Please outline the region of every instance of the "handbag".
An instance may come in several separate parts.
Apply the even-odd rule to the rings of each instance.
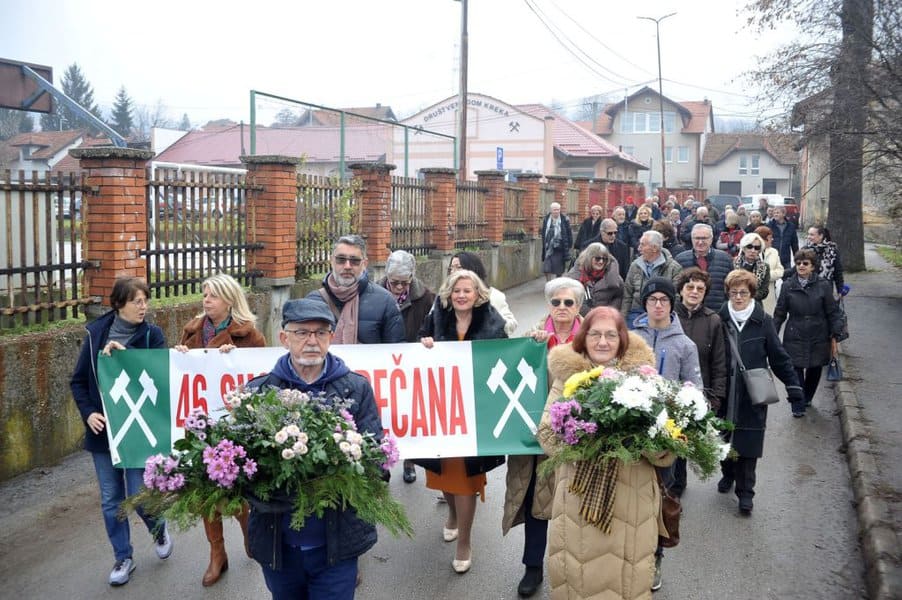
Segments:
[[[771,373],[768,368],[762,368],[746,369],[742,361],[735,341],[732,336],[728,334],[727,337],[731,345],[734,357],[745,384],[746,390],[752,406],[759,406],[773,404],[779,402],[779,396]]]
[[[837,303],[837,309],[840,315],[840,323],[839,330],[835,334],[835,339],[840,342],[850,338],[848,327],[848,318],[844,306],[844,300],[841,296]]]
[[[826,379],[831,382],[837,382],[843,380],[843,371],[838,356],[833,355],[828,365]]]
[[[677,546],[680,540],[679,530],[679,526],[682,509],[679,498],[669,492],[667,488],[663,483],[660,473],[656,468],[656,474],[662,498],[661,509],[661,517],[668,534],[668,536],[659,535],[658,544],[665,548],[671,548]]]

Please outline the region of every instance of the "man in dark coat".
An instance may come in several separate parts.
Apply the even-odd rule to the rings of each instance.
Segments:
[[[612,218],[607,218],[602,221],[600,229],[601,237],[601,241],[607,248],[609,252],[618,262],[618,267],[621,279],[625,280],[627,274],[631,263],[629,246],[618,238],[618,225]]]
[[[358,518],[353,510],[326,510],[322,517],[308,516],[301,531],[290,528],[292,504],[285,504],[282,511],[274,509],[274,503],[251,500],[248,537],[252,556],[261,564],[266,584],[274,598],[353,599],[358,571],[358,558],[377,542],[376,527]],[[379,440],[383,434],[373,391],[364,377],[351,371],[341,359],[329,352],[336,320],[326,304],[311,298],[286,301],[282,311],[282,328],[278,339],[288,351],[276,364],[269,374],[252,380],[247,387],[252,390],[269,388],[292,389],[315,395],[322,393],[329,398],[355,400],[348,409],[361,433],[372,433]]]
[[[727,373],[723,326],[719,316],[703,304],[710,278],[708,274],[694,267],[682,271],[677,277],[675,285],[679,297],[675,306],[675,311],[685,333],[697,346],[700,367],[705,396],[713,410],[718,410],[725,400]],[[677,459],[674,464],[674,482],[670,489],[674,493],[681,496],[687,485],[686,459]]]
[[[781,262],[785,270],[792,266],[792,260],[795,253],[799,248],[798,235],[796,226],[793,222],[786,220],[786,210],[781,206],[777,206],[773,208],[773,218],[767,224],[773,233],[772,245],[779,253]]]
[[[564,273],[573,243],[571,225],[566,215],[562,213],[560,203],[552,202],[547,213],[543,219],[540,232],[542,239],[542,271],[548,280],[559,277]]]
[[[727,252],[713,248],[713,231],[711,225],[699,223],[692,228],[691,239],[692,249],[684,251],[674,258],[683,268],[696,267],[710,275],[710,281],[704,305],[714,311],[718,311],[726,299],[724,284],[726,277],[733,268],[733,261]]]
[[[404,323],[395,298],[384,287],[370,283],[367,274],[366,242],[358,235],[347,235],[339,238],[333,249],[332,270],[323,280],[321,289],[310,292],[307,297],[325,303],[337,319],[334,344],[404,343],[405,339]]]

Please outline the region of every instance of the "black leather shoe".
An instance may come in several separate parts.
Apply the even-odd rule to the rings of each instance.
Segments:
[[[518,586],[518,594],[522,597],[531,597],[537,592],[543,581],[543,574],[542,567],[531,567],[527,566],[526,571]]]
[[[732,478],[722,477],[719,481],[717,485],[717,489],[719,493],[728,493],[731,489],[733,485],[734,481]]]
[[[753,508],[753,502],[752,498],[748,497],[739,497],[739,512],[744,516],[751,516]]]
[[[403,481],[406,483],[411,483],[415,482],[417,478],[415,468],[413,464],[405,460],[403,471]]]

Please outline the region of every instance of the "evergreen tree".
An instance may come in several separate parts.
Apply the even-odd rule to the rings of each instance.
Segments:
[[[117,131],[122,137],[126,138],[131,134],[134,124],[132,115],[133,111],[133,103],[124,86],[121,86],[114,103],[112,111],[112,120],[111,127]]]
[[[6,140],[20,133],[27,133],[34,131],[34,122],[32,116],[27,112],[18,110],[6,109],[0,109],[0,140]]]
[[[76,63],[72,63],[64,73],[62,81],[62,91],[70,98],[100,119],[101,113],[95,102],[93,88],[87,80]],[[98,131],[96,125],[82,118],[58,101],[54,100],[54,111],[41,116],[41,129],[46,130],[75,129],[81,127],[86,127],[94,132]]]

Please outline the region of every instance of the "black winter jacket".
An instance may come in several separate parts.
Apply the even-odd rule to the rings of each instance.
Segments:
[[[107,342],[109,332],[116,315],[116,311],[111,311],[85,326],[87,334],[84,340],[70,383],[71,392],[85,426],[84,449],[93,452],[109,452],[109,444],[106,430],[95,435],[87,425],[87,418],[94,412],[104,413],[97,378],[97,355]],[[140,349],[166,348],[167,344],[162,330],[158,326],[145,322],[138,325],[136,332],[125,346],[129,348]]]
[[[593,222],[591,215],[582,222],[579,229],[574,243],[574,247],[578,252],[582,252],[590,243],[601,242],[600,227],[603,219],[601,217]]]
[[[786,325],[783,335],[783,345],[792,359],[793,365],[798,368],[817,367],[827,365],[831,358],[831,338],[836,337],[842,326],[840,313],[833,295],[832,287],[830,282],[814,275],[814,280],[803,288],[796,275],[785,280],[774,311],[774,323],[778,333],[785,321]]]
[[[418,279],[414,276],[409,289],[408,296],[399,307],[404,324],[406,342],[418,342],[418,333],[432,307],[436,295],[430,290]],[[384,277],[378,281],[378,285],[385,288],[387,278]]]
[[[763,454],[763,447],[768,409],[767,405],[752,406],[741,375],[733,358],[732,348],[726,336],[734,336],[745,369],[769,368],[783,383],[787,390],[795,388],[794,394],[798,396],[802,393],[790,358],[780,341],[770,316],[765,313],[760,303],[756,303],[750,318],[740,333],[730,317],[728,305],[724,304],[719,314],[724,326],[728,371],[727,402],[722,405],[718,416],[727,417],[731,414],[730,406],[735,405],[735,428],[731,435],[731,441],[739,456],[747,458],[760,458]]]
[[[360,344],[392,343],[401,343],[405,342],[404,324],[397,303],[394,298],[383,286],[373,284],[365,274],[358,280],[358,291],[359,299],[357,337]],[[328,275],[322,282],[323,288],[329,295],[336,308],[340,311],[345,304],[333,295],[326,282]],[[313,290],[306,296],[325,303],[324,299],[318,290]]]
[[[560,218],[560,246],[552,250],[561,251],[567,256],[573,244],[573,237],[572,228],[569,220],[565,214],[561,213]],[[544,216],[541,226],[540,233],[542,240],[542,261],[546,258],[551,240],[546,240],[546,229],[551,215],[549,213]]]
[[[704,306],[692,313],[677,299],[675,311],[682,325],[684,333],[697,345],[700,366],[705,394],[711,406],[716,410],[725,402],[727,391],[727,364],[724,334],[722,321],[715,312]]]
[[[704,304],[713,311],[718,312],[726,300],[724,285],[725,278],[733,268],[733,259],[725,252],[711,247],[707,255],[708,266],[707,271],[710,277],[710,282]],[[694,250],[690,248],[673,258],[684,268],[698,266]]]
[[[357,400],[348,408],[361,433],[370,432],[381,440],[383,431],[372,389],[364,377],[349,370],[342,360],[330,353],[327,359],[326,372],[322,378],[312,384],[307,384],[292,374],[287,365],[288,355],[283,356],[271,373],[251,380],[247,385],[247,389],[295,389],[314,394],[322,392],[329,398],[347,398]],[[250,497],[251,510],[248,527],[248,544],[255,560],[277,571],[282,565],[282,539],[290,522],[290,513],[293,509],[293,504],[287,496],[267,502]],[[322,518],[325,526],[327,564],[333,565],[340,561],[360,556],[377,543],[377,532],[375,526],[358,518],[356,512],[351,507],[344,510],[326,510]]]

